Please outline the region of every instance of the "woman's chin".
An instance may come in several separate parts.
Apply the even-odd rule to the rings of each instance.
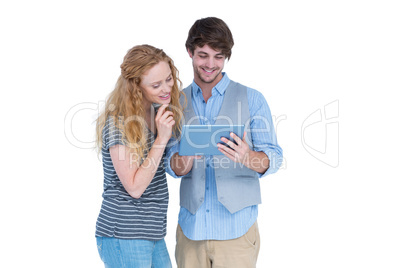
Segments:
[[[170,104],[171,102],[171,100],[169,99],[167,100],[162,100],[157,103],[161,105],[166,104]]]

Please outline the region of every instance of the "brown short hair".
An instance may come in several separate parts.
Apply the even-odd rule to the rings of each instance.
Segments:
[[[185,45],[188,50],[193,54],[196,47],[203,47],[204,45],[208,45],[212,48],[216,50],[220,50],[228,60],[231,56],[231,50],[234,44],[234,41],[230,30],[226,23],[222,20],[218,18],[214,17],[208,17],[201,19],[197,20],[189,30],[188,37]]]

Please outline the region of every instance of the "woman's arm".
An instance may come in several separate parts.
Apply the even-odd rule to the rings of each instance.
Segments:
[[[134,153],[130,152],[129,148],[123,145],[116,145],[109,148],[112,161],[117,174],[125,189],[133,198],[140,198],[152,180],[156,173],[164,152],[166,145],[170,138],[172,133],[172,128],[175,122],[172,117],[173,113],[169,111],[165,111],[167,105],[163,105],[159,110],[155,118],[155,121],[158,132],[158,134],[147,156],[140,166],[140,158]]]
[[[164,151],[164,146],[157,146],[157,140],[155,140],[154,144],[149,152],[147,157],[140,166],[139,163],[139,159],[135,154],[129,151],[129,148],[123,145],[116,145],[109,148],[112,161],[117,174],[125,189],[132,197],[137,199],[141,197],[143,193],[151,182],[155,174],[156,173]]]

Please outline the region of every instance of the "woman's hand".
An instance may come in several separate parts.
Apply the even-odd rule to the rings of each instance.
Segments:
[[[155,117],[155,122],[157,130],[157,139],[159,139],[160,143],[164,145],[166,145],[171,137],[172,136],[172,132],[175,121],[173,118],[173,112],[169,111],[165,111],[169,104],[163,104],[159,109]]]

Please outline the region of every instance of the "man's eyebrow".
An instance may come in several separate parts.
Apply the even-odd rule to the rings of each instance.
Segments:
[[[210,55],[206,52],[202,51],[198,51],[197,54]],[[221,53],[218,53],[212,56],[224,56],[224,53],[220,52]]]

